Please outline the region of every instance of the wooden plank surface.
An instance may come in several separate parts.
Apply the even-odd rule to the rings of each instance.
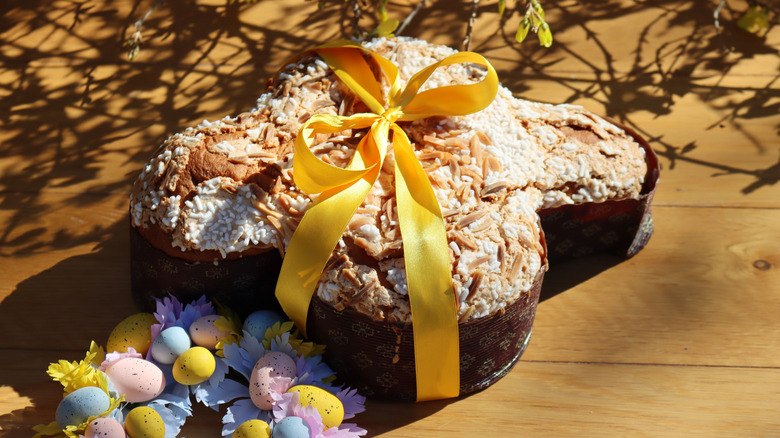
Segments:
[[[367,411],[354,419],[373,436],[424,437],[479,434],[497,436],[780,436],[780,269],[780,142],[780,32],[775,25],[763,39],[742,33],[733,24],[746,5],[736,1],[723,11],[724,41],[736,50],[722,54],[710,18],[716,2],[676,1],[561,2],[544,1],[556,40],[552,49],[510,43],[520,17],[515,9],[499,20],[494,3],[482,3],[472,49],[485,54],[495,64],[503,83],[519,96],[541,101],[577,103],[631,125],[649,139],[664,168],[653,208],[656,233],[645,250],[629,261],[602,255],[555,266],[547,275],[531,343],[520,364],[504,379],[478,394],[452,401],[417,404],[370,402]],[[266,80],[287,56],[311,45],[340,36],[351,20],[338,12],[341,1],[319,10],[313,1],[265,0],[250,4],[209,1],[163,3],[146,24],[146,44],[134,62],[128,62],[121,44],[132,31],[132,23],[153,6],[154,0],[15,2],[5,2],[0,20],[0,437],[30,436],[32,425],[51,421],[61,393],[44,373],[47,363],[60,359],[78,360],[91,339],[103,343],[113,325],[134,310],[129,294],[127,199],[130,183],[156,146],[168,135],[198,123],[251,109]],[[458,47],[465,29],[466,9],[459,11],[435,2],[416,17],[410,35]],[[220,415],[201,408],[184,431],[190,437],[216,437]],[[416,2],[401,2],[393,9],[400,19]]]

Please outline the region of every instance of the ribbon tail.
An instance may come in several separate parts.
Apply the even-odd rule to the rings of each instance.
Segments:
[[[403,240],[405,264],[413,327],[417,391],[417,401],[457,397],[459,393],[459,339],[456,301],[453,290],[451,264],[445,228],[438,202],[425,172],[417,159],[405,134],[400,128],[394,126],[393,145],[396,162],[395,179],[399,221]]]
[[[306,320],[310,303],[325,266],[349,222],[373,184],[363,179],[337,193],[324,193],[319,196],[327,198],[309,208],[299,224],[289,243],[279,276],[276,289],[276,296],[285,312],[295,324],[298,329],[306,336]]]
[[[371,131],[358,146],[348,169],[361,168],[366,164],[373,163],[362,177],[350,185],[335,187],[321,193],[314,205],[309,208],[293,234],[284,257],[276,288],[276,296],[284,311],[306,337],[306,321],[311,300],[321,276],[322,272],[345,229],[375,182],[381,170],[382,162],[387,146],[387,122],[372,125]]]

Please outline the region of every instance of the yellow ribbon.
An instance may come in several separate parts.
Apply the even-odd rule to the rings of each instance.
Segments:
[[[482,55],[469,52],[456,53],[423,69],[411,78],[402,92],[397,67],[388,60],[350,41],[338,41],[313,49],[372,112],[343,116],[320,114],[312,116],[302,127],[296,139],[294,161],[294,181],[303,192],[319,195],[303,217],[289,243],[276,288],[276,295],[285,312],[305,335],[308,309],[323,269],[349,222],[379,176],[387,151],[390,130],[395,158],[395,187],[400,229],[402,234],[407,282],[412,318],[415,353],[417,393],[418,401],[456,397],[459,393],[459,357],[457,304],[452,285],[452,273],[445,227],[438,202],[427,176],[416,156],[408,138],[395,121],[412,121],[436,115],[452,116],[469,114],[483,109],[494,100],[498,85],[497,73]],[[370,132],[359,143],[351,161],[345,169],[321,161],[309,149],[316,135],[370,127]],[[460,63],[473,63],[486,67],[487,75],[478,83],[440,87],[419,92],[421,86],[437,68]],[[366,53],[372,58],[390,85],[387,100],[383,98],[381,86],[365,58]]]

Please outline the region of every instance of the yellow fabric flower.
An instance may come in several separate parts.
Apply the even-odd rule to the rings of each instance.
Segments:
[[[218,330],[229,333],[220,339],[216,345],[216,355],[220,357],[224,357],[223,349],[225,345],[235,344],[239,342],[241,338],[241,329],[237,322],[239,318],[233,314],[226,315],[221,315],[214,323],[214,325]]]
[[[62,437],[66,436],[61,429],[60,430],[56,422],[49,423],[48,425],[42,424],[34,426],[33,429],[37,434],[32,437],[34,438],[38,438],[46,436]]]
[[[105,353],[104,349],[93,341],[91,341],[90,348],[87,355],[92,355],[91,363],[96,366],[99,367],[105,359]]]
[[[78,438],[85,431],[88,424],[96,418],[106,416],[119,407],[124,400],[124,394],[118,398],[111,397],[108,387],[108,379],[105,373],[96,369],[104,361],[105,355],[104,349],[92,341],[83,361],[75,362],[70,362],[63,360],[50,364],[47,371],[54,381],[58,381],[63,385],[66,396],[79,388],[93,386],[102,389],[109,397],[110,404],[108,409],[99,415],[90,417],[83,423],[77,426],[71,424],[64,429],[59,429],[56,422],[47,425],[43,424],[33,427],[34,431],[39,432],[33,437],[52,436],[59,437]]]
[[[58,381],[63,385],[65,393],[69,394],[79,388],[87,386],[98,386],[96,383],[96,374],[100,372],[93,365],[93,360],[95,360],[97,353],[92,351],[88,351],[84,360],[71,362],[61,360],[56,363],[52,363],[48,368],[47,373],[51,376],[53,380]]]
[[[293,331],[294,324],[291,320],[283,323],[279,322],[268,328],[262,341],[263,345],[267,351],[271,349],[271,341],[285,333],[290,332],[290,336],[288,342],[293,349],[299,354],[307,358],[323,354],[325,350],[325,346],[311,342],[306,342],[301,339],[297,330]]]

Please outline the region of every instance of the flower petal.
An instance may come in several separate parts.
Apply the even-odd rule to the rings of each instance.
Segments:
[[[227,409],[227,412],[223,418],[223,422],[224,426],[222,432],[223,437],[231,435],[240,424],[253,419],[258,419],[263,421],[270,422],[271,417],[268,411],[261,410],[254,405],[250,399],[243,399],[235,402],[232,406]]]

